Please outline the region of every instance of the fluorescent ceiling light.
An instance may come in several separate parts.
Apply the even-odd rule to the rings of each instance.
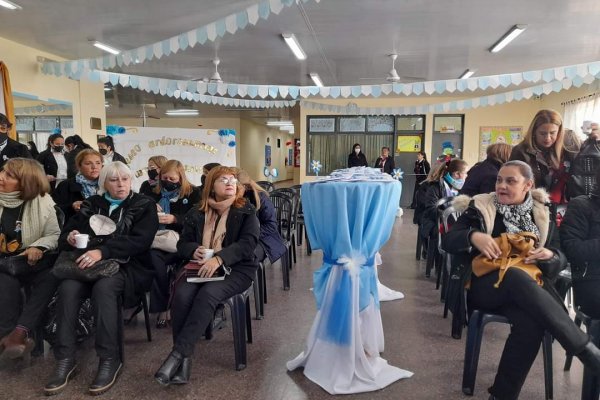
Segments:
[[[111,54],[116,55],[120,54],[121,51],[115,48],[103,43],[96,41],[92,44],[96,47]]]
[[[166,115],[171,116],[195,116],[199,115],[199,111],[194,109],[175,109],[173,110],[168,110],[166,111]]]
[[[294,34],[288,33],[283,33],[282,36],[289,47],[297,59],[301,60],[305,60],[307,58],[306,54],[302,48],[301,47]]]
[[[457,79],[467,79],[471,77],[474,73],[475,71],[468,69],[466,69],[461,76]]]
[[[17,4],[11,2],[6,0],[0,0],[0,6],[11,10],[19,10],[23,8]]]
[[[317,73],[310,73],[309,75],[310,77],[313,81],[315,85],[319,87],[323,87],[324,85],[321,79]]]
[[[281,121],[267,121],[266,124],[268,126],[275,126],[279,127],[284,126],[293,126],[293,125],[292,121],[283,120]]]
[[[514,25],[511,29],[500,38],[489,50],[490,52],[495,53],[499,52],[501,50],[518,36],[527,29],[527,25]]]

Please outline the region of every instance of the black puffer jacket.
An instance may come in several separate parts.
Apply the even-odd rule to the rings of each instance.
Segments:
[[[582,145],[579,153],[575,158],[570,169],[571,174],[567,183],[567,193],[570,200],[578,196],[591,194],[596,184],[596,173],[600,168],[600,141],[593,139],[587,139]]]
[[[58,207],[62,210],[65,215],[65,223],[76,213],[72,206],[75,201],[83,201],[84,199],[82,192],[82,186],[76,182],[75,178],[69,178],[58,185],[52,193],[52,197]]]
[[[474,196],[478,194],[494,192],[498,173],[498,172],[503,163],[493,159],[488,158],[480,163],[475,164],[468,172],[468,175],[465,181],[464,185],[460,191],[460,193],[468,196]]]
[[[221,258],[226,266],[231,268],[233,273],[242,273],[254,281],[258,263],[254,252],[259,240],[260,228],[255,208],[247,202],[240,208],[231,208],[228,215],[226,226],[226,231],[221,250],[215,253]],[[196,207],[190,210],[185,216],[183,230],[177,245],[178,253],[181,258],[191,260],[194,252],[202,243],[205,220],[205,214]]]
[[[362,151],[357,154],[353,152],[349,154],[347,164],[348,168],[355,167],[359,167],[361,166],[368,167],[368,163],[365,155]]]
[[[102,259],[125,259],[130,258],[128,263],[121,266],[126,276],[125,296],[124,307],[131,307],[137,304],[139,294],[143,293],[149,289],[154,276],[149,250],[158,229],[158,217],[155,203],[150,198],[132,192],[128,198],[122,203],[109,215],[110,204],[103,196],[97,195],[91,197],[83,202],[80,211],[67,222],[59,239],[59,249],[65,251],[71,251],[75,250],[67,241],[68,234],[74,230],[90,235],[89,249],[99,249],[102,253]],[[96,236],[89,224],[90,217],[96,214],[108,216],[117,224],[117,229],[113,234],[106,236]]]
[[[600,196],[597,190],[596,192],[588,196],[580,196],[570,201],[565,215],[563,218],[560,229],[560,236],[561,244],[571,265],[572,270],[573,280],[600,280]]]

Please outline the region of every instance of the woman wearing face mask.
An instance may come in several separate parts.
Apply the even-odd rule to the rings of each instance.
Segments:
[[[90,149],[93,148],[83,141],[83,140],[79,135],[75,134],[76,135],[69,136],[65,138],[65,147],[68,152],[65,156],[66,157],[68,166],[67,173],[68,178],[74,178],[78,171],[76,164],[76,158],[79,153],[80,152],[86,149]]]
[[[104,136],[106,137],[99,138],[97,142],[98,144],[99,152],[103,155],[104,159],[104,165],[108,164],[115,161],[119,161],[127,165],[127,163],[124,157],[118,153],[114,151],[114,144],[113,140],[111,136]]]
[[[12,127],[12,124],[4,114],[0,113],[0,168],[2,168],[6,161],[13,158],[32,158],[32,157],[27,147],[19,142],[8,137],[8,134]]]
[[[39,156],[39,152],[35,143],[36,142],[30,141],[28,141],[27,144],[28,149],[33,158],[35,159]]]
[[[354,144],[352,153],[349,154],[348,159],[348,168],[361,166],[368,167],[368,163],[366,157],[364,153],[362,153],[360,144],[356,143],[357,144]]]
[[[79,172],[74,178],[70,178],[60,183],[53,192],[52,196],[55,202],[61,209],[65,215],[65,223],[79,211],[84,200],[96,194],[99,188],[98,184],[98,180],[103,164],[103,158],[101,154],[95,150],[91,149],[86,149],[78,153],[75,163]]]
[[[535,180],[535,187],[547,189],[551,202],[555,204],[566,204],[566,186],[569,176],[569,168],[575,154],[565,150],[564,141],[564,133],[562,117],[558,112],[551,110],[540,110],[535,116],[523,141],[513,148],[510,160],[522,160],[532,168]]]
[[[197,206],[200,201],[201,195],[200,190],[188,181],[183,164],[176,160],[169,160],[162,166],[159,176],[159,182],[154,189],[152,196],[157,203],[159,218],[160,229],[169,229],[181,234],[183,226],[184,217],[189,210]],[[158,329],[167,327],[169,319],[167,313],[170,283],[167,267],[178,261],[177,253],[170,253],[156,249],[151,249],[151,256],[152,262],[155,272],[155,277],[151,292],[150,303],[150,313],[158,313],[156,325]]]
[[[62,135],[58,133],[50,135],[48,139],[48,148],[41,153],[40,154],[37,159],[42,165],[43,167],[52,190],[61,182],[67,179],[67,170],[68,168],[67,161],[64,154],[64,139]]]
[[[156,156],[153,156],[148,159],[148,177],[149,179],[143,182],[139,190],[139,193],[152,197],[159,180],[159,175],[162,167],[168,160],[165,156],[160,155]]]

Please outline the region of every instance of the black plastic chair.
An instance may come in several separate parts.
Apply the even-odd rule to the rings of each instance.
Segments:
[[[296,252],[295,246],[297,246],[296,233],[297,227],[298,213],[300,201],[300,192],[296,190],[289,188],[283,188],[279,189],[276,189],[273,193],[283,194],[291,199],[292,203],[292,213],[290,222],[288,226],[284,226],[290,231],[290,239],[292,247],[292,255],[293,263],[297,263]],[[290,269],[292,268],[292,264],[290,262]]]
[[[274,184],[268,181],[257,181],[256,183],[268,193],[274,192],[275,188]]]
[[[222,302],[222,305],[228,305],[230,309],[234,342],[235,364],[235,368],[239,371],[245,369],[247,364],[247,353],[246,342],[253,343],[252,332],[249,293],[250,287],[243,292],[235,295]],[[215,326],[214,321],[206,328],[205,337],[208,341],[212,339]],[[224,313],[223,318],[224,321]]]
[[[147,296],[145,292],[144,294],[139,296],[139,302],[135,310],[127,320],[123,320],[125,325],[129,325],[136,316],[141,312],[143,312],[147,338],[147,341],[150,342],[152,341],[152,335],[150,321],[149,309],[148,305]]]
[[[253,287],[255,307],[255,314],[257,320],[262,320],[264,316],[264,307],[266,296],[266,280],[264,268],[264,264],[260,262],[256,272],[255,278],[253,282]]]
[[[474,394],[474,390],[478,365],[481,344],[485,325],[493,322],[510,324],[508,319],[502,315],[483,312],[479,310],[474,310],[469,320],[466,344],[465,349],[465,357],[463,373],[462,390],[464,394],[471,396]],[[543,339],[542,345],[544,361],[545,395],[545,399],[553,399],[552,354],[552,336],[546,332]]]
[[[282,193],[274,192],[269,195],[275,209],[278,229],[281,236],[287,249],[287,255],[281,257],[281,261],[283,280],[283,284],[284,290],[289,290],[290,284],[289,270],[291,270],[293,245],[291,239],[292,232],[291,225],[293,206],[292,199],[287,195]]]
[[[429,233],[427,251],[426,271],[425,275],[428,279],[431,275],[431,271],[434,267],[438,276],[439,276],[442,262],[441,255],[438,250],[438,243],[440,235],[439,230],[440,225],[439,221],[441,212],[451,204],[452,198],[441,198],[436,204],[436,225],[433,230]],[[436,282],[436,290],[440,287]]]

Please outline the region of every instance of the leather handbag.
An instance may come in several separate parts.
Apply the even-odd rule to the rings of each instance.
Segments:
[[[158,249],[170,253],[177,253],[177,243],[179,240],[179,235],[176,231],[167,229],[165,230],[159,230],[155,235],[153,242],[151,246],[152,249]]]
[[[29,265],[27,261],[27,256],[19,255],[0,258],[0,272],[3,273],[14,276],[22,275],[34,272],[38,272],[52,267],[59,253],[55,251],[49,251],[44,253],[43,257],[34,265]]]
[[[528,232],[522,232],[517,234],[503,233],[498,237],[494,238],[501,251],[501,256],[496,259],[489,259],[481,254],[475,257],[472,262],[472,270],[476,277],[480,277],[499,269],[499,276],[498,280],[494,285],[495,289],[499,287],[503,279],[506,272],[509,268],[518,268],[524,271],[541,286],[543,285],[541,270],[534,264],[526,264],[525,261],[529,252],[535,248],[538,240],[535,234]]]
[[[127,262],[127,260],[108,259],[98,261],[88,268],[83,269],[78,267],[76,260],[84,253],[80,251],[64,251],[59,254],[53,269],[53,274],[58,278],[62,280],[66,279],[70,279],[87,282],[93,282],[105,277],[110,277],[118,273],[120,268],[120,264]]]

